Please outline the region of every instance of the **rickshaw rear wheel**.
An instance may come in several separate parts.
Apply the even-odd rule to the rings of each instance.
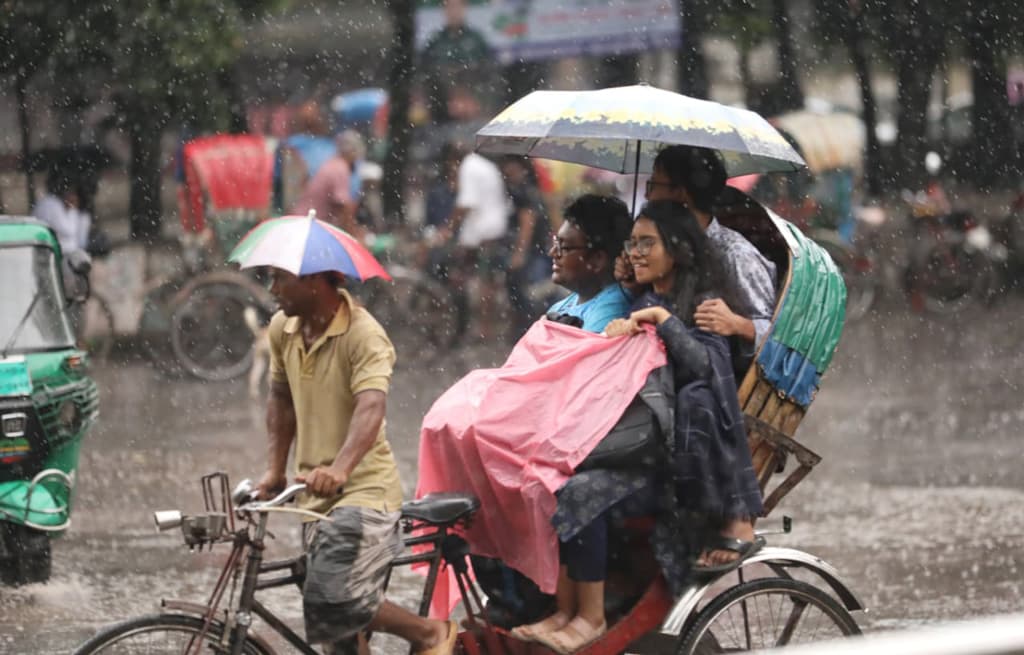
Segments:
[[[699,612],[679,644],[675,655],[711,655],[730,652],[742,652],[854,635],[861,632],[852,616],[839,602],[823,590],[800,580],[781,578],[762,578],[741,583],[717,596]]]
[[[178,653],[185,652],[187,646],[203,632],[204,621],[197,617],[175,614],[161,614],[141,617],[110,626],[95,635],[75,651],[73,655],[88,655],[96,653],[114,653],[155,652]],[[229,649],[222,640],[224,628],[222,623],[214,621],[203,636],[203,642],[209,650],[201,652],[228,653]],[[248,636],[242,645],[241,652],[245,655],[271,655],[272,651]]]
[[[51,554],[50,539],[47,533],[19,524],[3,522],[0,526],[0,534],[6,554],[6,561],[0,563],[0,578],[4,584],[14,586],[45,582],[51,577]]]

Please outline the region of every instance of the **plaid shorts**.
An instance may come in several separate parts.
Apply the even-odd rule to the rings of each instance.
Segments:
[[[311,643],[329,643],[342,652],[355,643],[355,636],[373,620],[383,601],[383,588],[389,566],[403,548],[398,525],[401,512],[382,512],[366,508],[345,506],[334,509],[329,514],[330,520],[303,524],[303,540],[307,548],[307,572],[303,590],[303,605],[307,640]]]

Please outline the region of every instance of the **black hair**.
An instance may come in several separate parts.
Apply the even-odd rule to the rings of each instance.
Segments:
[[[539,178],[535,167],[532,162],[528,157],[517,155],[504,155],[496,162],[501,168],[506,164],[514,164],[522,167],[525,174],[525,181],[528,186],[535,187],[539,187]]]
[[[70,191],[77,191],[77,186],[75,181],[65,168],[57,165],[50,165],[46,180],[46,185],[47,191],[55,196],[62,198]]]
[[[700,147],[681,145],[672,145],[664,148],[658,153],[652,167],[663,172],[673,185],[685,188],[688,192],[696,209],[703,212],[711,212],[716,199],[725,187],[727,178],[725,168],[720,156],[716,151]]]
[[[647,203],[642,208],[638,218],[647,218],[653,222],[669,255],[674,261],[674,278],[671,298],[672,312],[687,325],[692,325],[697,298],[702,294],[713,289],[715,285],[716,263],[704,232],[693,213],[683,204],[668,200],[659,200]]]
[[[593,194],[584,194],[572,201],[563,212],[564,219],[579,230],[585,236],[589,248],[607,253],[612,262],[621,252],[623,242],[628,239],[632,228],[632,220],[628,208],[624,202],[616,197]]]

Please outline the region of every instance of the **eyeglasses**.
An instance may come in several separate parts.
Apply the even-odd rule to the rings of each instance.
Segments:
[[[623,247],[628,256],[635,250],[639,256],[645,256],[649,255],[653,248],[657,244],[657,240],[653,237],[644,237],[637,239],[631,239],[623,242]]]
[[[645,190],[647,195],[650,195],[654,188],[658,186],[662,186],[670,188],[676,187],[677,185],[670,182],[662,182],[651,180],[647,180],[645,184]]]
[[[564,253],[576,250],[587,250],[588,246],[570,246],[564,245],[562,241],[556,237],[552,240],[551,249],[552,254],[556,257],[562,257]]]

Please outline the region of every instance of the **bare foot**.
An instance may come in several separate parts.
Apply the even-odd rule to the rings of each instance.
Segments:
[[[538,635],[551,633],[559,630],[565,627],[570,621],[572,617],[560,611],[556,611],[555,613],[538,622],[531,624],[519,626],[511,630],[511,634],[515,637],[524,640],[531,641],[535,639]]]
[[[736,539],[744,541],[752,541],[755,536],[752,521],[744,519],[733,519],[721,530],[721,536],[728,539]],[[726,549],[705,550],[697,560],[697,566],[715,566],[724,564],[734,561],[740,557],[740,553]]]

